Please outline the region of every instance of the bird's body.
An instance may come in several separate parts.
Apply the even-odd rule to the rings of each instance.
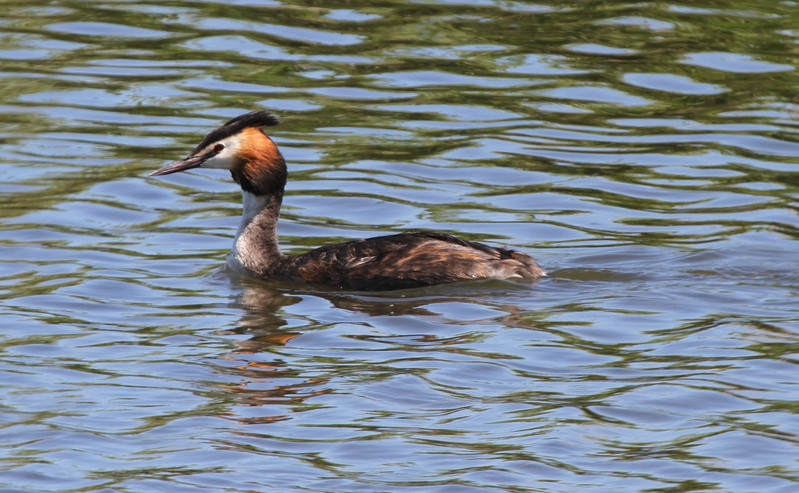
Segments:
[[[409,288],[446,283],[458,280],[469,280],[489,278],[530,277],[530,257],[511,250],[496,248],[476,242],[468,242],[452,236],[438,233],[415,232],[376,237],[320,247],[298,256],[281,256],[266,264],[248,266],[241,261],[241,255],[231,255],[231,262],[242,265],[264,277],[286,280],[302,281],[358,290],[388,290]]]
[[[209,133],[188,157],[168,164],[150,174],[163,175],[197,167],[226,168],[242,189],[244,211],[228,262],[232,266],[265,278],[306,282],[358,290],[385,290],[409,288],[468,280],[492,278],[503,279],[512,277],[535,278],[546,275],[533,258],[525,253],[464,240],[441,233],[412,232],[371,238],[324,246],[296,256],[286,256],[279,251],[277,225],[287,174],[284,160],[274,143],[259,127],[278,124],[278,120],[268,112],[258,111],[239,116]]]

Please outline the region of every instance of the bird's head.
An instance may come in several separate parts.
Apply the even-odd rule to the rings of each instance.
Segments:
[[[243,190],[257,195],[282,193],[286,181],[287,173],[284,159],[274,142],[261,131],[261,127],[278,125],[280,121],[277,117],[266,111],[254,111],[236,117],[208,133],[192,152],[186,157],[167,164],[149,174],[149,176],[165,175],[200,167],[207,168],[228,169],[236,182],[240,184]]]

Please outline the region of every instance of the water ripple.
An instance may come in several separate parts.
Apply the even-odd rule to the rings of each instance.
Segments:
[[[0,333],[1,487],[17,491],[352,491],[793,491],[799,478],[794,452],[799,436],[796,408],[797,287],[796,72],[793,60],[799,29],[791,2],[723,6],[623,3],[604,5],[453,0],[393,1],[372,5],[241,0],[168,4],[27,2],[0,19],[0,196]],[[284,120],[270,132],[289,162],[290,175],[280,229],[282,248],[290,253],[341,240],[415,229],[435,230],[530,251],[550,272],[541,282],[484,281],[396,292],[362,293],[239,278],[222,269],[240,215],[239,194],[227,173],[192,171],[157,180],[145,173],[190,151],[202,134],[232,116],[254,109],[271,109]]]

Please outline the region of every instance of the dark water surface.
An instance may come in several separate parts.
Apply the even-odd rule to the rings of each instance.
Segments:
[[[0,215],[0,485],[4,491],[237,492],[266,491],[512,491],[795,492],[799,486],[799,196],[798,3],[793,1],[688,2],[348,1],[127,2],[7,1],[0,5]],[[240,215],[240,194],[225,172],[195,171],[151,180],[145,173],[187,153],[204,133],[231,116],[254,109],[271,109],[285,120],[270,133],[286,155],[291,173],[280,230],[282,248],[294,254],[325,243],[413,229],[435,230],[530,251],[551,274],[539,283],[477,282],[408,291],[369,294],[233,279],[222,267]]]

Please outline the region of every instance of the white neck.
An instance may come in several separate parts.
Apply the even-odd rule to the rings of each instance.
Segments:
[[[243,207],[241,220],[236,235],[234,242],[234,246],[236,244],[246,228],[259,213],[264,210],[271,199],[271,196],[260,195],[256,195],[246,191],[242,190],[242,203]]]
[[[243,211],[241,221],[234,242],[231,254],[234,263],[241,265],[252,271],[264,273],[282,256],[279,249],[276,229],[281,201],[282,197],[273,195],[256,195],[246,191],[242,191],[243,203]]]

